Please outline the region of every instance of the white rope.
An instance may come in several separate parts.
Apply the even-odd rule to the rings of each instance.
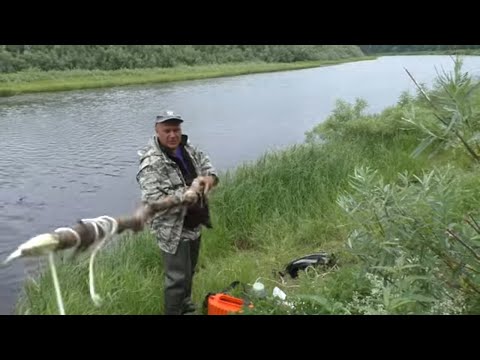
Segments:
[[[53,252],[48,253],[48,261],[52,275],[53,281],[53,285],[55,289],[55,295],[57,299],[57,304],[59,312],[60,310],[60,315],[65,315],[65,308],[63,304],[62,293],[60,290],[60,283],[58,280],[57,270],[55,264]],[[61,227],[53,231],[57,233],[63,231],[67,231],[72,233],[75,237],[76,242],[76,246],[80,245],[81,240],[80,239],[80,235],[74,230],[70,228],[66,227]]]
[[[48,256],[49,256],[49,262],[51,271],[56,295],[57,305],[59,309],[60,315],[65,315],[64,305],[61,294],[58,278],[54,262],[54,256],[53,252],[50,252]]]
[[[109,239],[116,234],[118,227],[118,222],[114,218],[107,216],[102,216],[92,219],[82,219],[82,222],[89,223],[93,225],[95,231],[94,248],[90,257],[89,266],[89,283],[90,295],[92,300],[96,306],[100,306],[102,302],[102,298],[97,294],[95,290],[94,279],[94,268],[93,266],[95,257],[98,252]],[[99,239],[99,228],[101,228],[104,234],[102,239]]]
[[[38,255],[43,254],[48,255],[48,261],[52,275],[58,308],[61,315],[65,315],[65,310],[54,260],[54,251],[58,244],[58,240],[50,234],[42,234],[31,239],[17,248],[3,263],[5,265],[14,259],[21,257],[28,250],[29,253]],[[83,222],[92,224],[95,234],[93,245],[94,249],[91,254],[89,268],[90,294],[95,305],[100,306],[102,299],[95,291],[94,280],[94,272],[93,265],[95,256],[107,241],[117,233],[118,227],[118,222],[113,218],[109,216],[102,216],[91,219],[82,219]],[[74,229],[67,227],[60,227],[53,232],[58,233],[62,231],[67,231],[73,234],[76,240],[75,248],[81,244],[80,235]],[[103,236],[100,238],[100,228],[103,232]]]
[[[65,315],[65,311],[58,278],[54,261],[54,256],[53,252],[49,252],[48,257],[49,265],[51,270],[54,287],[56,295],[57,304],[59,311],[61,315]],[[79,234],[74,230],[70,228],[66,227],[60,227],[55,230],[56,233],[63,231],[68,231],[72,233],[75,237],[76,241],[76,246],[80,245],[81,241]]]

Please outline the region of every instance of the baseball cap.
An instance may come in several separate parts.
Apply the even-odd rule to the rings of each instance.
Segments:
[[[162,123],[171,120],[177,120],[181,123],[184,121],[180,115],[170,110],[167,110],[160,113],[160,114],[156,116],[156,119],[155,124]]]

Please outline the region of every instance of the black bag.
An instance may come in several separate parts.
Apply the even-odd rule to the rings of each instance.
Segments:
[[[200,194],[201,198],[199,202],[189,206],[187,209],[187,213],[184,219],[184,227],[190,229],[195,229],[197,226],[202,225],[209,229],[213,228],[210,217],[210,213],[208,205],[208,201],[204,194]]]
[[[310,266],[316,267],[323,266],[331,267],[336,264],[336,260],[334,255],[330,255],[324,252],[320,252],[308,255],[307,255],[292,261],[287,265],[284,273],[280,272],[280,276],[285,276],[285,272],[289,274],[293,278],[298,277],[298,270],[304,270]]]

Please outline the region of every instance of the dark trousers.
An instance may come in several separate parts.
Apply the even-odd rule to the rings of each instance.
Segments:
[[[180,315],[188,311],[188,307],[192,305],[191,295],[193,278],[198,259],[201,239],[196,240],[181,241],[175,254],[163,253],[165,272],[165,288],[164,293],[165,315]]]

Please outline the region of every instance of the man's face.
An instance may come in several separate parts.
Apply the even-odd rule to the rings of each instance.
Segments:
[[[175,150],[179,145],[181,141],[182,132],[181,131],[181,125],[177,122],[167,122],[163,123],[156,124],[155,129],[160,142],[162,145],[171,150]]]

